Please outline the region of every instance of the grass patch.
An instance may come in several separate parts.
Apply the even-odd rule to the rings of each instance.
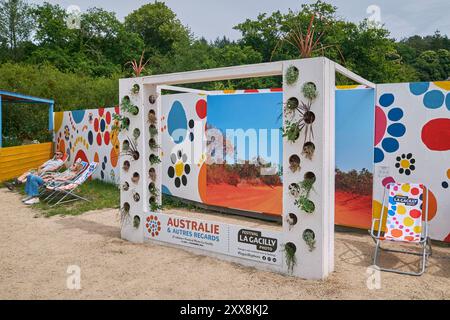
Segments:
[[[52,208],[45,202],[41,200],[40,204],[33,205],[33,208],[40,209],[45,217],[49,217],[57,215],[68,215],[75,216],[93,210],[108,208],[119,208],[120,202],[120,190],[116,185],[98,180],[93,180],[83,183],[77,190],[77,194],[90,200],[89,202],[80,200],[58,205]],[[18,190],[25,195],[24,190],[24,185]]]

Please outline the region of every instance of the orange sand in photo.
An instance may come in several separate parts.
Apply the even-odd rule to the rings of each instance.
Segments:
[[[272,187],[260,185],[256,186],[241,184],[234,186],[225,183],[217,184],[207,184],[206,203],[212,205],[238,209],[243,210],[260,212],[275,215],[282,215],[282,186],[276,186]]]
[[[364,196],[347,192],[336,190],[335,195],[335,224],[344,226],[348,226],[360,228],[365,229],[369,229],[371,225],[372,211],[372,196]]]

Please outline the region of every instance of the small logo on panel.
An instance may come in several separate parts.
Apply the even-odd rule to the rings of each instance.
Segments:
[[[147,217],[146,225],[146,229],[147,229],[149,234],[153,237],[157,237],[159,234],[161,230],[161,223],[156,215],[151,215]]]
[[[268,252],[275,252],[277,248],[277,239],[267,237],[263,237],[259,231],[255,231],[251,230],[241,229],[238,233],[238,242],[252,245],[256,245],[257,250]]]
[[[404,204],[407,206],[416,206],[418,202],[418,199],[410,198],[406,196],[395,196],[394,199],[395,202]]]

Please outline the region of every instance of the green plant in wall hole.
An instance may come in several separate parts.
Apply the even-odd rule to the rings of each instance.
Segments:
[[[305,230],[303,234],[303,239],[308,246],[309,247],[309,251],[312,252],[315,248],[316,241],[315,239],[315,235],[313,231],[308,229],[309,230]]]
[[[129,97],[127,96],[126,96],[122,98],[121,105],[121,109],[123,112],[127,112],[133,115],[137,115],[139,112],[139,108],[135,105],[133,105]]]
[[[298,183],[298,185],[300,189],[299,196],[295,201],[295,205],[305,212],[310,214],[314,212],[315,208],[315,205],[309,198],[310,193],[313,188],[313,185],[315,181],[316,180],[312,179],[305,178],[304,180]]]
[[[124,205],[120,208],[119,212],[121,225],[123,225],[127,222],[129,221],[130,216],[129,212],[130,210],[130,206],[128,203],[124,203]]]
[[[293,273],[293,269],[296,264],[297,263],[295,254],[296,250],[296,249],[295,245],[291,243],[288,243],[284,245],[285,258],[286,264],[288,268],[288,272],[291,274]]]
[[[124,131],[129,129],[130,122],[129,118],[126,117],[120,114],[113,114],[113,119],[115,123],[112,127],[112,130]]]
[[[318,94],[318,92],[315,84],[311,82],[307,82],[309,83],[305,83],[302,88],[302,92],[305,97],[306,98],[311,101],[315,100],[317,98]]]
[[[149,128],[149,133],[151,138],[153,138],[158,135],[158,129],[153,125],[152,124]]]
[[[150,204],[150,209],[152,212],[156,212],[162,210],[163,208],[162,206],[155,201],[151,201]]]
[[[299,75],[299,71],[295,66],[291,65],[287,68],[285,76],[286,82],[289,85],[294,85],[297,80],[298,80]]]
[[[156,155],[155,154],[151,154],[149,158],[150,163],[151,165],[155,165],[161,163],[161,159]]]
[[[287,138],[288,141],[293,142],[294,142],[299,138],[301,130],[297,122],[292,122],[288,120],[286,120],[284,128],[280,129],[282,130],[282,136]]]

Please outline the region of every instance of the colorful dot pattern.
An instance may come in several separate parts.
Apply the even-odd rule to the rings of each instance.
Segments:
[[[386,224],[385,238],[388,240],[410,242],[418,242],[421,240],[422,230],[422,204],[423,200],[424,186],[421,184],[395,183],[397,184],[389,184],[389,195],[388,214]]]

